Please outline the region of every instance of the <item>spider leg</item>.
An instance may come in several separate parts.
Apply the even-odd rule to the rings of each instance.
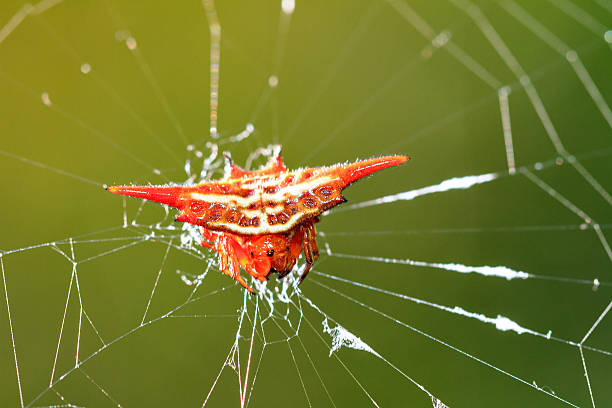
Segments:
[[[287,275],[292,271],[294,267],[297,262],[297,257],[293,257],[290,261],[288,265],[287,264],[286,269],[277,276],[277,279],[281,279]],[[301,248],[300,246],[300,250],[301,252]]]
[[[289,274],[292,270],[301,252],[305,236],[305,232],[302,226],[299,226],[296,230],[289,246],[289,253],[292,260],[285,270],[280,272],[276,279],[280,280]]]
[[[314,223],[312,223],[308,226],[309,242],[312,249],[313,256],[313,260],[317,259],[319,255],[319,251],[318,246],[316,239],[316,229]]]
[[[305,240],[304,245],[304,253],[306,262],[306,266],[299,279],[299,283],[300,283],[304,280],[311,269],[312,267],[313,261],[313,257],[312,250],[308,243]]]
[[[217,242],[220,248],[216,249],[220,255],[220,267],[226,274],[234,279],[250,292],[255,294],[255,291],[251,288],[240,274],[240,267],[239,256],[230,240],[224,237],[221,242]]]
[[[263,273],[257,270],[255,266],[251,263],[249,263],[245,265],[245,269],[247,273],[248,273],[254,278],[262,282],[267,281],[268,279],[268,275],[267,273]]]
[[[200,228],[202,237],[201,243],[200,241],[201,246],[209,248],[215,250],[215,243],[217,239],[217,236],[213,235],[210,231],[204,228]]]
[[[255,292],[246,282],[243,277],[238,274],[238,275],[233,278],[237,281],[246,289],[251,293],[255,293]]]
[[[306,262],[306,266],[304,270],[299,279],[300,284],[306,277],[308,273],[311,269],[314,261],[318,258],[318,246],[316,242],[316,233],[315,228],[313,223],[309,223],[308,225],[304,227],[304,234],[305,236],[303,244],[303,248]]]
[[[239,267],[238,263],[237,263],[236,259],[231,259],[230,263],[232,271],[230,276],[233,278],[238,282],[246,289],[251,293],[255,293],[255,291],[251,288],[240,274]]]

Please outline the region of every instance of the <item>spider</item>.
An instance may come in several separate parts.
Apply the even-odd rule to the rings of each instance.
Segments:
[[[201,245],[212,249],[219,254],[220,269],[250,292],[255,293],[240,274],[241,267],[256,280],[267,281],[271,273],[278,273],[278,279],[285,277],[294,267],[303,250],[306,265],[298,281],[304,280],[318,256],[315,225],[319,220],[320,214],[346,201],[340,192],[357,180],[379,170],[406,162],[410,158],[400,155],[379,157],[361,161],[318,168],[305,168],[289,171],[280,156],[280,146],[276,146],[273,155],[265,166],[253,171],[247,171],[234,164],[229,154],[225,155],[226,164],[224,178],[214,181],[206,181],[196,185],[134,186],[113,186],[106,189],[112,193],[149,200],[173,207],[181,211],[174,221],[185,222],[201,227]]]

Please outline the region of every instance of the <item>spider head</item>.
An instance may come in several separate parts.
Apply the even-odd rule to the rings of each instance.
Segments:
[[[254,236],[249,242],[248,246],[249,254],[255,263],[256,267],[259,272],[265,272],[262,270],[267,268],[266,273],[272,269],[281,272],[285,271],[291,264],[292,258],[289,250],[290,242],[289,236],[285,234],[265,234],[267,235]]]

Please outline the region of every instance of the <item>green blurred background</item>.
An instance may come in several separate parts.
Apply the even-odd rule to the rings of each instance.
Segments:
[[[280,1],[216,1],[222,31],[219,129],[222,136],[236,135],[252,122],[256,132],[241,143],[222,145],[241,164],[256,147],[282,142],[287,166],[321,165],[390,153],[409,154],[413,161],[350,187],[345,196],[354,203],[435,184],[452,177],[498,172],[505,176],[489,184],[336,214],[322,219],[320,244],[337,253],[473,265],[501,265],[535,274],[604,282],[596,291],[591,285],[557,280],[507,280],[404,265],[322,256],[315,270],[421,299],[490,316],[503,315],[535,331],[578,343],[611,300],[611,262],[593,228],[579,229],[582,220],[522,175],[508,176],[497,88],[507,85],[517,166],[525,166],[599,223],[606,238],[612,241],[610,205],[567,163],[553,164],[558,155],[519,81],[466,12],[447,0],[376,1],[298,1],[291,18],[282,15]],[[150,229],[123,227],[123,200],[105,193],[100,184],[183,182],[188,143],[202,150],[209,139],[209,30],[201,2],[66,0],[38,14],[35,8],[0,44],[0,185],[2,199],[0,249],[4,252],[43,243],[59,242],[2,256],[24,403],[33,406],[201,406],[234,343],[244,292],[215,269],[204,278],[198,296],[227,288],[190,304],[179,313],[201,317],[165,318],[137,330],[160,267],[162,271],[146,320],[160,317],[184,301],[192,290],[175,271],[196,275],[205,269],[205,261],[172,248],[163,262],[169,239],[155,237],[120,250],[113,250],[142,238]],[[316,283],[323,284],[578,406],[592,406],[578,347],[529,335],[498,331],[491,325],[314,274],[301,285],[305,297],[450,407],[564,406],[568,405],[461,353],[363,307]],[[304,316],[297,337],[265,346],[256,338],[253,365],[262,358],[249,406],[372,406],[364,388],[381,407],[432,406],[428,396],[388,364],[369,353],[344,348],[329,358],[330,335],[323,333],[322,315],[303,303]],[[612,191],[612,130],[567,60],[500,6],[509,2],[474,1],[529,75],[564,145],[607,191]],[[527,13],[576,51],[605,101],[612,102],[611,50],[603,31],[612,26],[612,6],[605,0],[559,1],[566,11],[546,1],[519,1]],[[607,314],[585,344],[607,352],[583,351],[596,406],[612,406],[612,319]],[[2,302],[0,317],[0,406],[20,406],[6,304]],[[230,367],[225,367],[206,406],[240,406],[238,379]],[[68,237],[73,237],[79,284],[73,282],[54,377],[58,384],[48,390],[72,269]],[[414,28],[412,10],[437,33],[445,32],[453,41],[438,48]],[[461,49],[499,83],[486,83],[449,51]],[[0,26],[10,21],[25,3],[7,0],[0,3]],[[145,205],[138,223],[153,224],[165,216],[160,206]],[[106,343],[120,339],[105,348],[83,315],[79,332],[79,292],[84,309]],[[285,336],[269,320],[259,332],[272,342]],[[240,362],[244,371],[249,342],[241,340]],[[129,200],[126,213],[131,220],[140,204]],[[125,35],[135,38],[136,49],[126,48]],[[50,167],[65,170],[87,181],[59,174]],[[267,85],[271,74],[280,78],[276,89]],[[80,360],[95,355],[74,369],[77,345]],[[52,106],[42,104],[41,93],[47,92]],[[80,72],[86,62],[92,71]],[[584,15],[566,5],[579,6]]]

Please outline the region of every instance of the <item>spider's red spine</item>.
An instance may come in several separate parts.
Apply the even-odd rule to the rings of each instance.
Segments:
[[[341,165],[332,169],[333,173],[335,171],[345,184],[344,188],[358,180],[382,169],[398,165],[404,163],[411,159],[407,156],[399,155],[393,156],[386,156],[359,161],[352,163]]]
[[[107,188],[107,191],[116,194],[154,201],[159,203],[168,205],[179,209],[182,207],[183,201],[182,196],[185,190],[185,187],[179,186],[112,186]]]

